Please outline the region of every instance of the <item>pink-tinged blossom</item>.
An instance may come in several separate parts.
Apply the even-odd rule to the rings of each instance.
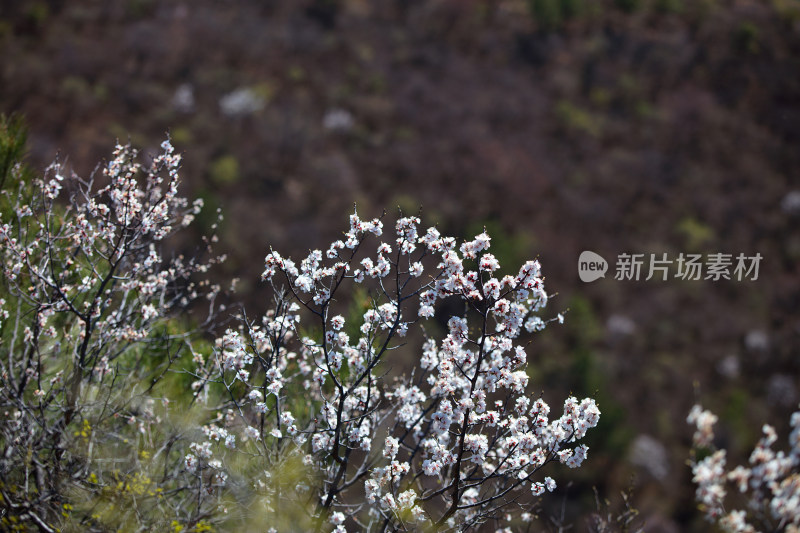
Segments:
[[[365,483],[365,494],[366,500],[370,503],[374,503],[380,498],[381,494],[380,485],[378,481],[374,479],[368,479]]]
[[[397,454],[399,450],[399,443],[397,439],[390,436],[388,436],[385,441],[383,456],[392,459],[394,459]]]
[[[420,318],[429,318],[434,316],[434,307],[429,305],[421,305],[418,312]]]
[[[687,422],[696,426],[696,430],[693,437],[693,442],[696,447],[707,447],[711,445],[713,438],[713,425],[717,422],[718,417],[709,411],[703,409],[698,405],[694,405],[691,410],[687,418]]]
[[[390,492],[381,497],[380,502],[382,508],[388,510],[393,511],[397,511],[397,505],[393,496]]]
[[[332,512],[330,519],[330,523],[337,526],[343,524],[345,520],[345,515],[341,512],[334,512],[333,514]]]
[[[201,443],[191,443],[190,448],[194,454],[196,456],[203,459],[209,459],[212,455],[211,446],[210,442],[206,441]]]
[[[330,445],[330,436],[326,433],[315,433],[311,439],[312,445],[312,451],[315,453],[322,451],[327,451]]]
[[[501,291],[501,283],[495,278],[491,278],[485,282],[483,286],[484,293],[486,297],[496,301],[500,297]]]
[[[295,420],[294,416],[288,411],[285,411],[281,413],[280,418],[281,424],[285,425],[286,426],[290,426],[294,424]]]
[[[423,474],[430,476],[437,476],[440,474],[442,466],[440,462],[427,459],[422,462]]]
[[[713,454],[708,456],[693,467],[693,477],[692,481],[698,485],[696,492],[696,497],[698,501],[704,505],[707,517],[711,519],[718,518],[724,512],[723,507],[723,501],[726,495],[726,491],[724,487],[725,460],[726,455],[724,450],[718,450]]]
[[[479,267],[482,271],[493,272],[499,269],[500,265],[497,259],[492,254],[488,253],[482,256],[480,260]]]
[[[397,503],[398,507],[402,510],[408,510],[412,509],[417,498],[417,494],[415,490],[409,489],[399,494],[397,498]]]
[[[419,239],[419,242],[425,245],[429,252],[437,253],[443,250],[443,244],[440,233],[434,228],[429,228],[424,236]]]
[[[339,331],[344,327],[345,319],[341,315],[337,315],[330,319],[330,324],[331,328],[335,331]]]
[[[412,253],[416,248],[416,243],[418,239],[417,226],[420,222],[420,219],[416,217],[406,217],[398,220],[396,224],[397,239],[396,242],[400,249],[400,253],[404,255]]]
[[[313,286],[313,280],[309,277],[305,275],[297,276],[294,281],[295,287],[299,292],[304,293],[311,293]]]
[[[280,380],[276,380],[267,387],[267,392],[276,396],[278,396],[281,389],[283,385]]]
[[[484,462],[486,453],[488,450],[489,445],[487,436],[482,434],[478,434],[476,435],[466,435],[464,442],[464,449],[472,453],[471,461],[481,465]]]
[[[196,472],[198,465],[198,460],[196,456],[192,454],[186,454],[184,461],[184,465],[187,471],[191,473]]]

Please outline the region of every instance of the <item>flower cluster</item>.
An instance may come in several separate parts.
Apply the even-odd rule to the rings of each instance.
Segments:
[[[393,238],[385,240],[382,219],[363,220],[354,212],[346,233],[326,250],[312,250],[299,264],[273,250],[267,254],[262,278],[274,286],[277,306],[255,321],[246,318],[217,341],[213,363],[198,366],[195,390],[220,386],[225,390],[213,411],[232,413],[224,419],[226,432],[246,444],[240,453],[260,457],[266,471],[292,456],[301,456],[307,469],[289,496],[260,483],[275,509],[281,505],[277,498],[317,501],[310,515],[318,530],[327,522],[339,532],[356,525],[371,530],[397,529],[424,521],[447,530],[481,522],[514,499],[524,502],[556,488],[556,480],[538,474],[547,463],[557,461],[575,469],[586,459],[588,448],[577,442],[598,423],[600,412],[593,399],[568,398],[557,417],[543,399],[528,396],[527,349],[520,336],[542,329],[549,321],[537,316],[548,302],[539,261],[528,261],[513,274],[501,275],[500,260],[489,252],[492,238],[485,232],[462,243],[431,228],[421,232],[417,216],[397,220]],[[438,339],[417,328],[434,316],[437,304],[445,299],[461,301],[464,312],[449,318],[443,337]],[[191,453],[186,468],[209,461],[210,454]],[[346,285],[362,287],[363,301],[350,301]],[[206,438],[193,446],[196,451],[208,444],[223,451],[219,440]],[[406,368],[411,372],[400,376],[391,369]],[[408,349],[420,341],[419,356]]]
[[[696,497],[708,519],[719,524],[724,531],[733,532],[753,533],[757,531],[753,524],[769,524],[771,530],[796,531],[800,529],[800,410],[791,415],[791,431],[788,451],[772,450],[778,439],[775,429],[765,423],[762,428],[763,435],[749,457],[749,467],[738,466],[732,470],[726,470],[726,449],[713,449],[713,425],[717,420],[717,416],[695,404],[686,420],[697,427],[693,440],[694,447],[704,449],[712,448],[712,452],[700,460],[692,460],[693,481],[697,484]],[[733,486],[735,491],[747,497],[747,509],[729,509],[725,505],[729,485]]]

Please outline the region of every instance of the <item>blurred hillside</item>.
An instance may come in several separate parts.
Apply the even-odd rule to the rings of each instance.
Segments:
[[[220,206],[226,218],[219,237],[230,258],[224,277],[240,277],[249,306],[263,307],[267,292],[257,282],[268,247],[299,254],[338,236],[355,201],[364,216],[422,211],[423,221],[461,236],[491,229],[498,257],[508,263],[539,255],[553,298],[551,313],[568,310],[565,326],[548,328],[533,344],[532,382],[555,401],[567,391],[596,395],[604,415],[585,470],[568,493],[574,518],[592,507],[591,485],[614,502],[627,486],[652,531],[707,531],[695,507],[687,460],[690,433],[684,419],[695,400],[720,413],[724,444],[742,459],[756,441],[763,420],[787,434],[788,414],[800,401],[800,4],[797,0],[441,0],[167,1],[0,1],[0,111],[24,113],[30,129],[30,161],[40,169],[63,153],[77,173],[87,176],[117,138],[154,152],[167,131],[185,156],[186,194],[207,199],[206,229]],[[622,253],[725,253],[763,256],[758,281],[614,281],[613,260]],[[585,285],[576,276],[580,251],[593,250],[612,262],[607,278]]]

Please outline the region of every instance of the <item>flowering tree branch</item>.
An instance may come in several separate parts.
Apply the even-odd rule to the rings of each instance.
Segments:
[[[709,521],[716,523],[726,532],[754,533],[759,530],[797,532],[800,527],[800,410],[791,415],[792,430],[789,439],[789,452],[772,450],[778,439],[775,429],[766,423],[762,428],[763,434],[749,458],[749,467],[739,466],[730,471],[726,470],[726,450],[715,448],[713,426],[718,420],[717,416],[695,404],[686,420],[697,428],[693,437],[694,448],[691,462],[693,482],[697,484],[696,497],[700,507]],[[727,485],[733,485],[744,500],[745,508],[733,508],[725,505],[728,498]]]

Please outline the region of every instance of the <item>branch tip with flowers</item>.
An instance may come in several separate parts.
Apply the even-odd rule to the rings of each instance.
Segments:
[[[699,507],[709,521],[715,523],[724,531],[732,533],[754,533],[758,531],[777,531],[800,532],[800,411],[793,413],[790,420],[791,431],[788,441],[789,451],[772,449],[778,439],[775,429],[767,423],[762,426],[762,437],[750,455],[749,466],[738,466],[732,470],[726,470],[727,453],[725,449],[717,449],[714,443],[715,435],[713,429],[718,420],[718,416],[698,405],[694,405],[686,420],[696,428],[693,438],[692,461],[693,482],[697,484],[696,497]],[[733,491],[727,491],[729,486],[734,487]]]

